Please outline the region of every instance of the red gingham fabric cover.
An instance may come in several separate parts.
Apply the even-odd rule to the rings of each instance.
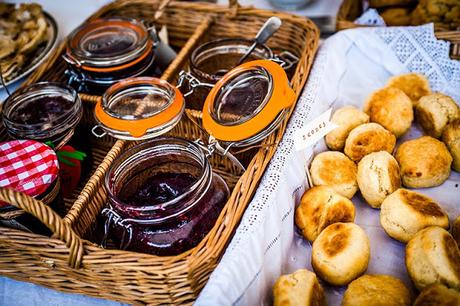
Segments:
[[[29,140],[13,140],[15,141],[0,142],[0,187],[9,188],[26,193],[31,197],[35,197],[44,193],[59,175],[59,166],[57,157],[54,151],[48,146],[40,142]],[[0,202],[0,207],[8,204]]]

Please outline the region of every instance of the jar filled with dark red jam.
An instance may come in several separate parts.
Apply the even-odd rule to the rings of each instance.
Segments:
[[[109,197],[109,202],[103,213],[105,220],[105,236],[114,240],[123,249],[163,256],[180,254],[196,246],[213,227],[229,196],[229,189],[226,183],[220,176],[213,172],[211,166],[202,150],[197,144],[181,138],[163,137],[139,144],[124,153],[116,160],[107,173],[105,183]]]
[[[2,114],[3,124],[10,138],[19,140],[24,139],[33,140],[45,143],[57,151],[61,150],[65,146],[82,153],[87,156],[81,161],[81,170],[78,166],[79,172],[87,173],[90,171],[91,159],[88,141],[89,133],[84,128],[80,128],[79,124],[83,114],[82,103],[78,95],[74,89],[64,84],[47,82],[43,82],[30,85],[16,91],[4,102]],[[75,176],[81,177],[81,175],[76,174]]]
[[[106,18],[98,19],[85,23],[70,34],[65,54],[62,56],[69,66],[66,72],[69,84],[81,92],[88,92],[94,94],[102,94],[107,88],[123,79],[142,75],[157,76],[161,75],[161,70],[156,61],[156,48],[158,41],[154,28],[147,29],[142,22],[134,19],[118,17],[116,18]]]

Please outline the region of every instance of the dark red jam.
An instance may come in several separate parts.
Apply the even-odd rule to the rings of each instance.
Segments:
[[[109,237],[123,248],[134,251],[159,255],[177,255],[196,246],[213,227],[229,196],[229,190],[224,180],[218,175],[214,174],[206,158],[198,147],[192,143],[182,139],[174,138],[159,138],[136,146],[123,154],[107,173],[106,184],[109,191],[109,209],[104,212],[109,230]]]
[[[21,124],[37,124],[41,123],[46,124],[54,121],[67,112],[72,108],[73,102],[69,100],[59,96],[54,96],[50,97],[41,97],[24,104],[17,107],[15,112],[12,113],[10,117],[11,120]]]
[[[149,178],[139,187],[137,187],[136,177],[132,179],[123,186],[120,192],[120,199],[127,204],[134,206],[148,206],[161,204],[171,200],[184,193],[197,179],[197,178],[187,173],[169,173],[161,172]]]

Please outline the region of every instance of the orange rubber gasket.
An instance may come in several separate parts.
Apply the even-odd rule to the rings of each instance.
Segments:
[[[219,140],[226,141],[239,141],[247,139],[261,132],[273,122],[282,110],[291,106],[294,104],[296,97],[295,93],[289,85],[287,76],[283,68],[275,62],[268,60],[257,60],[245,63],[233,69],[220,80],[216,84],[212,89],[206,99],[203,109],[202,119],[205,130]],[[262,67],[273,77],[273,89],[271,97],[263,109],[257,115],[245,122],[239,125],[229,126],[221,125],[212,118],[211,113],[211,107],[219,91],[227,82],[243,72],[258,67]]]
[[[132,136],[138,138],[142,137],[147,131],[149,129],[163,125],[171,121],[181,113],[184,108],[184,99],[181,92],[176,87],[172,86],[175,92],[175,98],[168,108],[153,116],[148,118],[134,120],[126,120],[112,117],[103,110],[102,103],[102,99],[99,99],[95,107],[95,115],[102,125],[111,129],[128,132]],[[163,80],[152,78],[151,82],[156,85],[157,84],[168,83]]]

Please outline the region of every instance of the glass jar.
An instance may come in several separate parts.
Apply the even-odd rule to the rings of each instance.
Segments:
[[[70,170],[72,177],[72,188],[75,189],[81,177],[88,175],[91,170],[91,151],[88,140],[89,134],[85,128],[78,125],[83,115],[83,107],[80,99],[74,89],[64,84],[45,82],[32,84],[16,91],[6,100],[3,106],[3,124],[10,138],[15,139],[26,139],[38,141],[49,145],[60,155],[61,150],[70,151],[79,151],[81,156],[86,155],[79,166],[80,161],[71,162]],[[61,176],[63,176],[63,167],[61,163]],[[71,190],[63,196],[69,196]]]
[[[237,66],[240,59],[249,49],[253,45],[253,40],[234,38],[227,38],[212,41],[201,45],[193,51],[190,57],[189,65],[191,80],[181,83],[181,90],[186,98],[187,108],[202,110],[204,102],[214,84],[215,84],[228,72]],[[290,53],[285,51],[278,56],[275,56],[270,48],[265,45],[258,45],[245,61],[247,62],[264,59],[268,59],[280,62],[284,69],[288,69],[294,65],[299,59]]]
[[[108,207],[104,209],[103,214],[106,218],[105,225],[105,234],[119,244],[121,249],[125,249],[158,255],[174,255],[179,254],[196,246],[213,227],[225,204],[229,195],[229,189],[225,181],[218,175],[214,173],[205,155],[198,145],[184,139],[163,137],[139,144],[124,153],[113,163],[106,176],[105,183],[109,197]]]
[[[154,63],[156,59],[155,52],[158,43],[158,39],[154,28],[147,29],[142,22],[134,19],[118,17],[120,18],[113,18],[98,19],[84,24],[70,34],[65,54],[63,56],[69,67],[66,71],[69,83],[79,91],[102,94],[107,88],[123,79],[147,74],[157,76],[161,75],[161,69]]]
[[[60,193],[60,185],[58,159],[55,152],[49,147],[39,142],[31,140],[12,140],[14,141],[0,142],[0,188],[8,188],[22,192],[41,201],[50,207],[63,217],[65,213],[64,206]],[[25,231],[31,231],[38,234],[49,235],[49,231],[41,222],[31,215],[16,207],[0,201],[0,224]]]

